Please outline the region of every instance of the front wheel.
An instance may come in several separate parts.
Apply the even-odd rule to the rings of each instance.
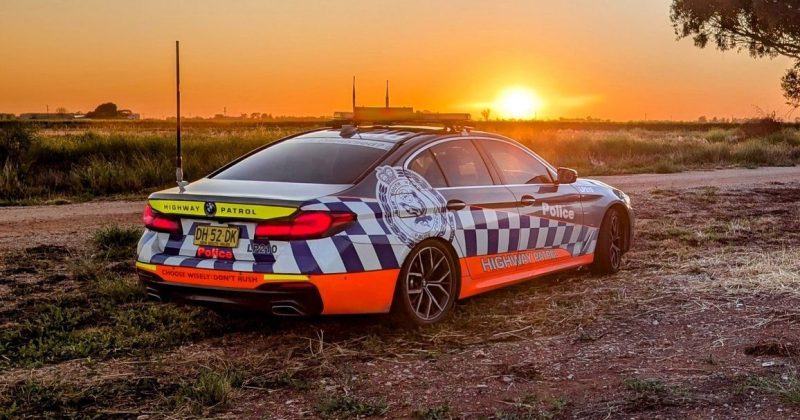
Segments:
[[[617,208],[611,208],[606,214],[601,225],[595,251],[594,261],[590,267],[591,271],[597,274],[612,274],[617,272],[621,265],[623,250],[623,237],[626,227],[624,224],[620,210]]]
[[[429,240],[421,243],[409,254],[401,270],[395,292],[394,304],[392,310],[396,318],[401,324],[415,326],[430,325],[443,319],[451,312],[457,298],[458,282],[457,269],[450,252],[444,245],[436,241]]]

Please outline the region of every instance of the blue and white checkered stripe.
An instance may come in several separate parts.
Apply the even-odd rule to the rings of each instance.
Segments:
[[[591,227],[552,219],[523,215],[513,212],[507,212],[475,207],[471,207],[456,212],[456,239],[461,248],[460,257],[486,255],[532,249],[555,248],[564,248],[574,256],[584,255],[593,252],[597,237],[598,229]]]
[[[185,236],[147,231],[140,241],[138,249],[140,261],[166,265],[251,272],[297,274],[346,273],[399,268],[410,250],[386,225],[378,200],[347,197],[324,197],[306,203],[300,208],[307,210],[349,211],[357,214],[357,222],[334,236],[319,239],[295,241],[271,241],[278,250],[268,260],[247,251],[255,232],[255,223],[231,223],[240,226],[241,235],[238,247],[233,251],[236,261],[196,258],[197,247],[193,243],[193,235],[197,225],[209,221],[197,219],[181,219]],[[596,228],[550,219],[476,207],[472,207],[455,212],[456,225],[455,248],[460,257],[486,255],[530,249],[564,248],[574,256],[589,254],[594,251],[598,232]]]

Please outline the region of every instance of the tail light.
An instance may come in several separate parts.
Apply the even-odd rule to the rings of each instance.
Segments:
[[[182,231],[181,225],[179,219],[165,215],[154,210],[152,208],[148,203],[145,207],[143,215],[143,221],[146,227],[151,230],[175,234],[180,234]]]
[[[320,238],[332,235],[339,232],[356,220],[356,214],[348,212],[302,211],[297,213],[289,219],[273,220],[260,223],[256,226],[255,237],[264,239],[291,240]]]

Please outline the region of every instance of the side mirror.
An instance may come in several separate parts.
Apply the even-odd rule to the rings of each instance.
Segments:
[[[558,184],[570,184],[576,182],[577,178],[577,171],[569,168],[559,167],[557,170],[557,180]]]

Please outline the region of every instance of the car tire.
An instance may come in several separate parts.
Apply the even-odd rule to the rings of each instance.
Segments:
[[[595,249],[593,262],[590,266],[592,273],[604,275],[616,273],[620,268],[622,260],[624,235],[626,231],[627,227],[624,222],[620,209],[613,207],[606,212],[603,219]]]
[[[434,240],[427,240],[422,242],[413,249],[406,259],[400,272],[395,290],[394,301],[392,307],[392,315],[395,322],[401,326],[409,327],[430,325],[439,322],[450,314],[457,298],[459,287],[460,278],[454,258],[450,250],[441,242]]]

